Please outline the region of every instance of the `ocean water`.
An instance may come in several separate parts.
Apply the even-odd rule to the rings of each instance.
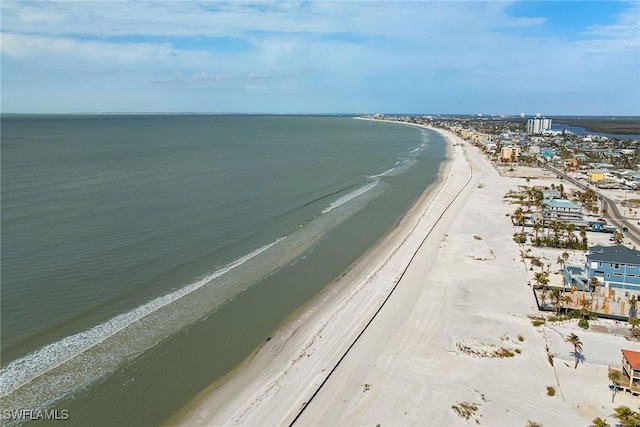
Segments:
[[[310,300],[395,225],[418,196],[435,180],[446,151],[443,139],[432,131],[398,124],[356,120],[348,117],[161,115],[22,116],[2,115],[1,177],[2,181],[1,230],[1,350],[0,393],[3,409],[68,411],[68,425],[156,425],[168,419],[205,388],[229,372],[268,338],[290,314]]]

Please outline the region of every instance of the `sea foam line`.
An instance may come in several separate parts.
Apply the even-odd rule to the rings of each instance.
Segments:
[[[367,192],[377,186],[380,181],[376,179],[375,181],[361,187],[341,197],[332,203],[326,208],[322,211],[322,215],[332,211],[337,208],[354,199]]]
[[[128,312],[119,315],[106,322],[88,330],[66,337],[59,341],[49,344],[10,363],[0,370],[0,397],[4,397],[40,376],[82,353],[139,320],[159,309],[189,294],[205,285],[214,279],[221,276],[267,250],[287,237],[284,236],[234,261],[226,266],[203,278],[178,290],[152,300]]]
[[[414,149],[410,151],[410,154],[416,153],[417,152],[424,148],[426,145],[426,143],[423,143]]]

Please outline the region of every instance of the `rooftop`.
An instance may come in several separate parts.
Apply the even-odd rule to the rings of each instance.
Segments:
[[[563,208],[578,209],[582,209],[582,206],[565,199],[546,199],[544,200],[543,201],[544,205],[554,208]]]
[[[623,356],[627,359],[632,368],[635,370],[637,369],[640,370],[640,352],[630,350],[622,349]]]
[[[611,261],[628,264],[640,264],[640,251],[627,248],[626,246],[620,245],[616,245],[614,246],[594,246],[589,248],[589,253],[587,256],[587,261],[600,261],[611,262]]]

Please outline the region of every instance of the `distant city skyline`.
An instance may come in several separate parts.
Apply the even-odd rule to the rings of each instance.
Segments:
[[[421,2],[392,2],[342,1],[332,2],[82,1],[2,1],[1,6],[2,113],[188,112],[294,114],[367,113],[411,113],[536,115],[640,115],[640,2],[563,1],[471,2],[449,1]]]

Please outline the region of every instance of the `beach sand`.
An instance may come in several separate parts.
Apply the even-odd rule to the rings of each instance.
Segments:
[[[523,426],[530,420],[544,425],[585,426],[596,416],[610,419],[614,407],[623,404],[636,408],[640,400],[619,392],[613,405],[607,382],[607,365],[620,366],[620,348],[640,350],[640,345],[616,336],[583,331],[573,324],[533,327],[528,315],[538,314],[529,282],[532,274],[521,260],[519,247],[512,240],[513,229],[509,216],[515,208],[503,199],[508,190],[527,184],[524,178],[501,177],[477,149],[447,131],[437,130],[448,140],[450,159],[443,167],[439,184],[423,195],[398,227],[288,322],[244,364],[194,401],[179,418],[171,420],[169,424],[196,425],[300,425],[402,425],[439,426],[475,424],[495,426]],[[565,335],[575,331],[584,343],[585,362],[574,370],[570,346],[562,340]],[[454,409],[471,408],[468,421]],[[548,360],[547,350],[555,356],[553,368]],[[554,387],[555,396],[547,396],[547,387]],[[510,353],[513,357],[498,357]]]

